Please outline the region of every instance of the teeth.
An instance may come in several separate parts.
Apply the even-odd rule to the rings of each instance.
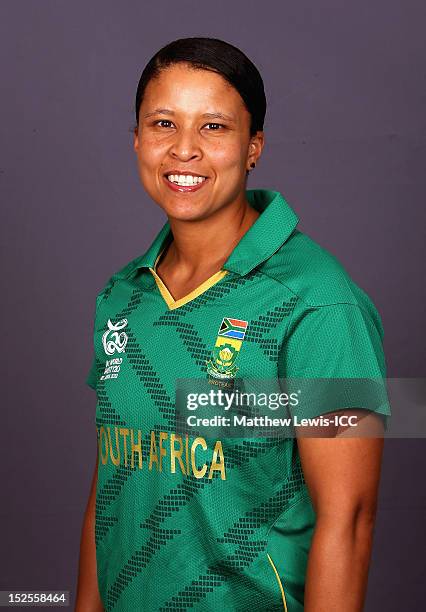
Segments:
[[[206,177],[187,175],[170,175],[167,177],[169,181],[182,186],[190,186],[198,184],[204,181]]]

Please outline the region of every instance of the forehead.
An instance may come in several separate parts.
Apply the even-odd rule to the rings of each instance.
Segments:
[[[207,112],[208,110],[233,112],[236,120],[239,115],[247,113],[243,100],[236,89],[219,74],[210,70],[198,69],[183,63],[180,63],[161,70],[158,76],[150,81],[146,88],[142,103],[147,112],[152,105],[171,108],[176,111],[192,111]]]

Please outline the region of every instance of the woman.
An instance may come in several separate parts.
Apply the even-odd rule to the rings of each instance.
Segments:
[[[246,190],[247,175],[256,166],[264,146],[263,125],[266,107],[262,78],[253,63],[237,48],[217,39],[189,38],[172,42],[157,53],[143,71],[137,90],[134,145],[141,181],[146,191],[169,218],[147,251],[113,275],[97,298],[94,341],[96,355],[87,381],[97,392],[97,460],[82,532],[77,610],[267,610],[349,612],[362,610],[370,555],[383,441],[381,416],[364,410],[360,397],[343,405],[313,406],[298,416],[316,416],[330,411],[363,417],[374,437],[345,437],[344,426],[328,427],[325,437],[230,437],[225,433],[216,439],[176,432],[175,397],[177,379],[203,379],[214,390],[230,388],[241,379],[378,377],[385,375],[381,320],[369,298],[350,278],[335,258],[296,228],[299,219],[280,193],[267,190]],[[387,404],[376,412],[389,415]]]

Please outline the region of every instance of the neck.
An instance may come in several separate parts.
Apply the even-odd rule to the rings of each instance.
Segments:
[[[241,238],[253,224],[259,216],[259,212],[250,206],[244,195],[244,198],[220,209],[205,219],[193,221],[183,221],[169,217],[169,222],[173,235],[173,240],[167,250],[167,265],[176,266],[191,273],[205,269],[219,269],[227,259]]]

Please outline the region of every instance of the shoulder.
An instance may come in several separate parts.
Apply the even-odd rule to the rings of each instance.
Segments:
[[[144,255],[139,255],[133,259],[128,262],[111,275],[105,283],[99,292],[96,299],[97,305],[104,299],[108,297],[116,284],[117,284],[124,280],[129,279],[135,274]]]
[[[316,308],[323,306],[344,303],[367,307],[371,301],[368,295],[356,284],[342,264],[334,255],[311,238],[306,234],[296,229],[289,238],[273,256],[268,259],[262,267],[263,273],[284,285],[307,306]]]
[[[137,274],[138,270],[143,267],[148,268],[149,266],[153,266],[156,255],[164,245],[166,240],[168,240],[171,236],[170,227],[167,221],[162,227],[147,250],[141,254],[129,261],[123,266],[111,275],[100,293],[107,293],[111,291],[114,286],[120,284],[120,281],[125,281],[130,279]]]
[[[330,252],[304,233],[296,229],[289,238],[275,254],[265,262],[261,271],[269,277],[285,286],[297,299],[294,314],[295,320],[311,312],[311,320],[319,317],[338,318],[355,318],[357,309],[359,321],[363,320],[368,326],[374,325],[382,338],[384,333],[381,317],[372,299],[351,277],[340,261]]]
[[[321,376],[326,378],[382,376],[386,369],[383,347],[384,331],[380,314],[368,294],[357,285],[337,258],[305,234],[296,230],[284,245],[266,262],[263,272],[288,288],[296,296],[295,305],[288,322],[283,350],[287,371],[299,376]]]

